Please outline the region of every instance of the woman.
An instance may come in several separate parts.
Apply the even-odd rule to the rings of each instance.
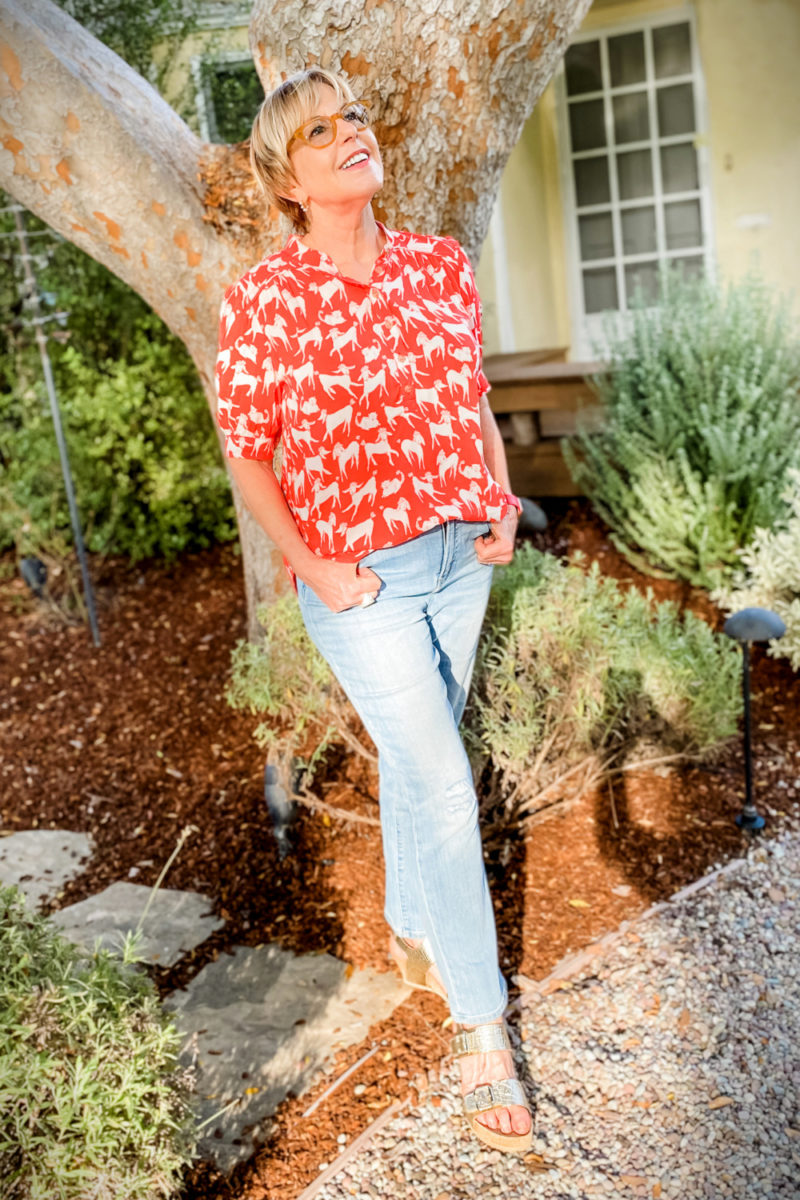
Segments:
[[[255,266],[227,291],[221,309],[217,416],[235,480],[249,509],[283,553],[310,637],[331,666],[378,748],[390,950],[406,981],[447,998],[458,1033],[452,1045],[460,1060],[465,1109],[476,1136],[501,1150],[527,1150],[531,1143],[531,1113],[515,1073],[503,1017],[508,993],[498,966],[494,918],[486,881],[471,772],[458,729],[467,695],[494,565],[511,561],[520,504],[510,493],[502,441],[487,401],[488,382],[481,369],[480,305],[469,260],[455,239],[391,231],[375,219],[370,202],[383,183],[382,160],[367,112],[344,81],[318,67],[293,75],[266,97],[253,124],[250,164],[268,199],[290,218],[294,232],[282,249]],[[279,439],[283,450],[280,484],[270,463]]]

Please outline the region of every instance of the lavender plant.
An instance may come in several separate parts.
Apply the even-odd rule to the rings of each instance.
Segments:
[[[747,545],[757,527],[770,527],[787,512],[783,495],[789,469],[800,465],[800,343],[792,330],[788,298],[775,298],[765,283],[752,273],[725,289],[706,279],[684,279],[676,269],[661,270],[659,304],[648,308],[641,299],[634,303],[628,323],[609,313],[604,321],[610,371],[590,379],[605,410],[604,429],[594,433],[585,424],[563,449],[574,478],[611,529],[612,541],[629,560],[646,573],[683,579],[701,587],[720,586],[730,575],[739,549]]]
[[[624,591],[615,580],[602,577],[595,563],[588,572],[578,564],[566,565],[528,545],[519,548],[512,563],[496,575],[481,641],[467,717],[466,737],[476,773],[490,762],[508,814],[527,817],[577,794],[583,787],[634,759],[679,761],[709,757],[734,733],[740,708],[738,655],[735,646],[689,612],[681,616],[673,603],[656,603],[634,590]]]
[[[154,1200],[178,1195],[183,1169],[193,1160],[196,1135],[190,1103],[190,1078],[177,1064],[181,1039],[148,977],[132,967],[129,941],[122,959],[102,949],[91,955],[70,944],[47,918],[28,910],[22,895],[15,887],[0,889],[0,1128],[0,1176],[3,1200],[122,1200]]]
[[[739,554],[739,565],[729,586],[712,592],[712,599],[728,613],[750,606],[756,606],[774,610],[787,625],[784,637],[769,644],[768,652],[771,656],[788,658],[794,670],[800,670],[800,471],[793,470],[790,474],[790,483],[784,497],[789,507],[789,517],[779,528],[757,528],[751,543]]]

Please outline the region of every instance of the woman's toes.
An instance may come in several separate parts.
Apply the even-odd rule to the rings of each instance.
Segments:
[[[501,1128],[498,1111],[493,1110],[478,1117],[478,1121],[487,1128],[495,1132],[500,1132]]]
[[[513,1132],[517,1134],[527,1134],[531,1127],[531,1116],[525,1109],[520,1106],[515,1106],[512,1112],[512,1122]]]
[[[531,1127],[531,1118],[527,1111],[520,1106],[513,1106],[510,1110],[506,1108],[494,1110],[481,1115],[478,1119],[485,1127],[494,1131],[506,1134],[526,1135]]]

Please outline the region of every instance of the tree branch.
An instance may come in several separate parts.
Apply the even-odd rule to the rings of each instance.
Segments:
[[[263,209],[260,222],[247,209],[246,197],[255,195],[244,147],[211,146],[197,137],[147,81],[50,0],[0,0],[0,185],[27,208],[111,270],[144,297],[187,346],[209,388],[221,291],[278,242]],[[239,216],[209,201],[208,194],[221,174],[239,197]]]

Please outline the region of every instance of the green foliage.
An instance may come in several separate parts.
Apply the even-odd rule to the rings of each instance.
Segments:
[[[176,46],[197,28],[198,3],[187,0],[149,0],[144,4],[131,4],[129,0],[56,0],[56,3],[97,38],[121,57],[135,70],[155,86],[160,88],[169,69],[169,56],[158,67],[154,50],[171,39]]]
[[[193,1158],[195,1135],[186,1077],[178,1068],[177,1057],[181,1039],[148,977],[104,950],[88,956],[66,941],[49,920],[29,911],[16,888],[0,889],[0,1132],[0,1170],[4,1200],[147,1200],[177,1194],[183,1169]]]
[[[258,726],[254,733],[256,739],[282,771],[285,785],[290,779],[293,759],[307,769],[309,781],[316,765],[332,744],[344,744],[368,758],[374,757],[354,733],[355,715],[337,681],[307,634],[296,598],[292,593],[259,608],[256,615],[265,632],[264,640],[257,644],[243,640],[238,641],[232,653],[230,678],[225,695],[232,708],[263,714],[271,720]]]
[[[585,427],[563,448],[575,480],[610,527],[614,543],[637,568],[707,587],[717,585],[730,574],[738,549],[748,543],[757,525],[771,527],[786,510],[782,496],[789,468],[800,465],[800,344],[791,329],[788,299],[774,301],[766,285],[752,274],[724,291],[708,280],[683,278],[676,269],[661,269],[659,306],[648,309],[642,299],[634,306],[627,327],[611,314],[605,319],[611,371],[591,380],[605,408],[604,430],[595,434]]]
[[[118,339],[127,343],[125,355],[96,360],[88,358],[78,340],[54,351],[54,370],[77,499],[87,546],[91,551],[123,553],[135,560],[156,554],[172,559],[184,551],[202,548],[235,537],[235,521],[229,486],[208,408],[193,365],[182,344],[170,335],[155,315],[142,310]],[[29,382],[23,390],[0,391],[0,458],[5,468],[0,479],[0,548],[17,543],[19,553],[34,552],[56,532],[69,530],[69,516],[52,419],[44,400],[43,383],[33,378],[33,367],[26,362],[18,375]],[[96,334],[97,351],[103,334]]]
[[[201,69],[203,84],[209,104],[210,135],[212,140],[227,143],[235,143],[249,138],[253,119],[264,96],[264,90],[252,61],[216,62],[212,60],[203,63]]]
[[[496,574],[479,649],[465,733],[474,761],[488,758],[499,775],[508,805],[525,813],[534,810],[553,790],[619,764],[645,744],[649,756],[702,757],[734,733],[740,706],[737,649],[689,612],[681,618],[672,603],[653,604],[651,596],[621,589],[615,580],[601,577],[596,564],[587,572],[577,565],[567,565],[526,545],[518,550],[512,563]]]
[[[758,528],[751,542],[739,555],[740,565],[729,587],[713,593],[711,598],[729,613],[753,606],[771,609],[782,618],[786,626],[784,638],[769,643],[768,653],[774,657],[788,657],[794,670],[800,670],[800,471],[791,471],[790,486],[784,494],[791,513],[783,526],[775,529]]]

